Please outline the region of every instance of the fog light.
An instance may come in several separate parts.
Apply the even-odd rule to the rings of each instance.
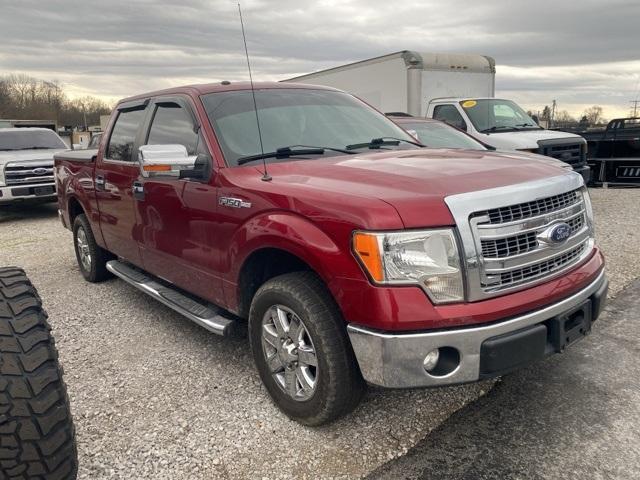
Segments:
[[[439,349],[436,348],[428,353],[424,358],[423,365],[424,369],[428,372],[432,371],[436,366],[438,362],[440,355]]]

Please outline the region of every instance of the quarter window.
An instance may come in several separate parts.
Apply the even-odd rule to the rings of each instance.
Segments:
[[[443,121],[460,129],[466,130],[466,124],[463,118],[455,106],[451,105],[437,105],[434,110],[433,118]]]
[[[110,138],[106,158],[113,160],[117,160],[130,162],[135,160],[132,155],[134,144],[138,129],[144,118],[144,109],[122,111],[119,113]]]
[[[158,104],[156,110],[148,137],[147,144],[160,144],[164,145],[173,144],[179,144],[185,146],[189,155],[195,155],[198,148],[198,135],[195,131],[193,122],[188,112],[176,103],[170,102],[166,103]]]

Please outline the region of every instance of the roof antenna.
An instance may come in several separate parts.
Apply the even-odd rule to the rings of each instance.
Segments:
[[[246,56],[251,88],[257,127],[259,139],[260,143],[261,153],[264,154],[264,150],[262,138],[259,118],[256,99],[254,86],[253,84],[252,75],[247,45],[245,32],[242,15],[240,2],[238,2],[238,7],[243,38],[244,43],[244,47]],[[263,170],[264,168],[262,179],[264,181],[271,181],[272,177],[267,173],[267,167],[266,158],[263,158]]]

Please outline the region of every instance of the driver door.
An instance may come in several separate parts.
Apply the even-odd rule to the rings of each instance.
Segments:
[[[187,97],[157,97],[150,106],[151,110],[143,145],[183,145],[189,155],[197,155],[204,163],[204,178],[194,179],[165,176],[144,177],[140,175],[138,179],[139,188],[135,199],[139,222],[139,245],[145,270],[214,303],[223,304],[220,279],[215,270],[216,263],[214,255],[218,252],[214,247],[217,218],[216,188],[213,184],[212,162],[191,103]]]

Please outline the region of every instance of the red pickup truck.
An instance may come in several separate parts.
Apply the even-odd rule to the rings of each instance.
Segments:
[[[249,85],[224,83],[171,89],[124,99],[114,110],[98,151],[59,153],[54,160],[61,221],[72,232],[80,271],[90,283],[115,275],[211,331],[223,335],[245,323],[258,372],[274,402],[289,416],[307,425],[325,424],[356,407],[368,383],[391,388],[439,386],[469,382],[502,374],[558,351],[586,335],[601,311],[608,287],[602,254],[594,243],[591,203],[581,176],[556,166],[556,161],[512,159],[509,154],[486,151],[425,148],[392,121],[351,95],[330,88],[274,83],[257,84],[253,93]]]

